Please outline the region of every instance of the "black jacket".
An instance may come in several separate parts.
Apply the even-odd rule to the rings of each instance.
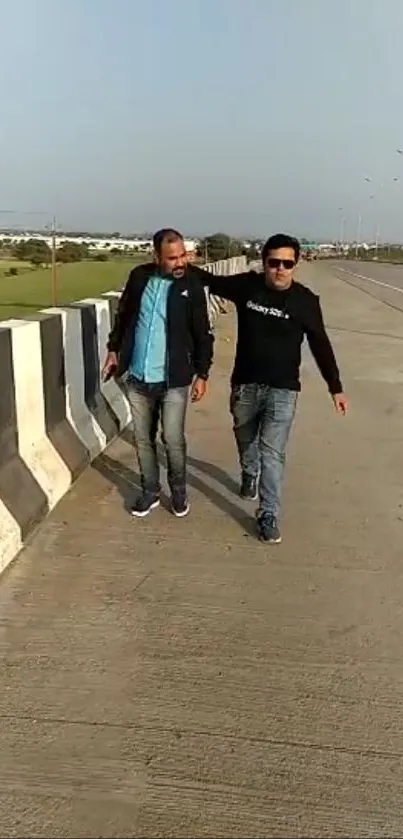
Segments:
[[[300,379],[301,349],[305,336],[321,373],[332,395],[342,392],[342,383],[333,350],[325,328],[319,298],[308,287],[294,281],[289,289],[282,291],[270,288],[266,285],[264,275],[253,271],[221,278],[197,268],[199,279],[209,287],[211,293],[235,303],[238,317],[238,339],[232,381],[234,385],[254,382],[291,390],[300,390]]]
[[[174,279],[168,293],[167,312],[167,344],[168,372],[167,383],[169,387],[184,387],[189,385],[195,375],[207,380],[213,357],[213,337],[210,327],[206,295],[199,277],[190,266],[182,279]],[[131,359],[135,330],[139,313],[142,294],[150,277],[156,274],[157,268],[154,263],[137,266],[131,271],[120,300],[113,327],[108,340],[108,350],[117,353],[119,361],[117,375],[123,375],[128,369]]]

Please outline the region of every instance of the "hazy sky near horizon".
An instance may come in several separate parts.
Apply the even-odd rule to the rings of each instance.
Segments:
[[[0,215],[0,228],[15,222],[39,226],[55,211],[62,227],[130,231],[153,230],[162,225],[174,225],[191,234],[223,230],[232,234],[264,235],[283,229],[305,236],[338,237],[341,216],[345,215],[345,234],[355,236],[358,213],[362,213],[364,237],[372,237],[379,217],[383,237],[403,240],[403,158],[395,150],[403,145],[402,54],[403,0],[177,0],[21,0],[13,5],[0,0],[2,26],[0,151],[1,169],[0,211],[15,209],[16,216]],[[25,216],[26,211],[38,211],[45,216]],[[364,181],[365,175],[374,178],[374,187]]]

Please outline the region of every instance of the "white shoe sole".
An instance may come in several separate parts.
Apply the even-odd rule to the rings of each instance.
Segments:
[[[267,540],[261,539],[260,540],[261,542],[270,545],[276,545],[281,543],[282,541],[282,537],[278,537],[280,538]]]
[[[173,515],[177,518],[183,518],[187,516],[190,512],[190,505],[188,504],[184,510],[180,512],[176,511],[172,506],[172,511]]]
[[[160,506],[160,500],[157,500],[151,504],[149,508],[145,511],[137,511],[134,509],[131,510],[131,513],[132,517],[138,518],[142,518],[146,517],[154,510]]]

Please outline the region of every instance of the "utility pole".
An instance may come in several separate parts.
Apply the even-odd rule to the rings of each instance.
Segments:
[[[56,250],[56,230],[57,232],[56,216],[53,215],[50,229],[51,235],[51,291],[52,305],[57,306],[58,291],[57,284],[57,273]],[[45,216],[49,218],[48,213],[43,211],[24,211],[21,215],[34,216]],[[11,210],[0,210],[0,214],[15,215],[20,215],[19,211]],[[45,229],[49,234],[49,224],[45,224]]]
[[[56,252],[56,219],[54,215],[52,219],[51,236],[51,272],[52,294],[52,303],[53,307],[57,307],[57,275]]]

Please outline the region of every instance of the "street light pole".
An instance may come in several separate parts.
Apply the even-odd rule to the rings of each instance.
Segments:
[[[384,182],[378,183],[374,182],[371,177],[365,177],[364,179],[367,183],[372,184],[377,188],[375,194],[370,195],[370,200],[375,198],[377,207],[376,214],[377,220],[376,225],[375,248],[375,258],[378,258],[379,247],[380,241],[380,218],[381,214],[380,199],[382,195],[385,184]],[[395,176],[391,180],[392,183],[396,183],[399,182],[399,177]],[[398,151],[399,155],[401,153],[399,149]]]
[[[380,236],[380,225],[378,220],[378,222],[376,231],[375,246],[375,254],[376,260],[378,257],[379,244]]]
[[[361,233],[362,217],[360,213],[359,212],[357,219],[357,226],[356,247],[355,251],[356,259],[357,260],[358,260],[361,237]]]
[[[374,184],[372,177],[365,177],[364,179],[368,184],[373,185],[377,188],[377,192],[374,194],[369,196],[370,200],[375,199],[376,201],[376,212],[377,220],[376,224],[375,247],[375,251],[374,253],[376,260],[378,257],[379,241],[380,237],[379,200],[378,202],[380,192],[383,188],[383,184]]]
[[[344,249],[344,229],[345,225],[344,210],[341,206],[338,211],[341,213],[340,224],[340,232],[339,239],[340,249],[343,253]]]

